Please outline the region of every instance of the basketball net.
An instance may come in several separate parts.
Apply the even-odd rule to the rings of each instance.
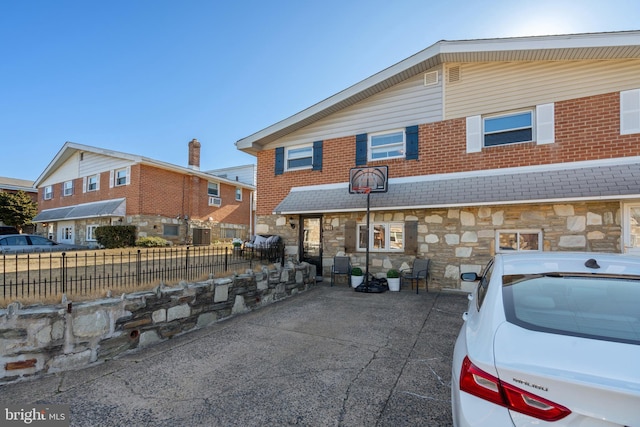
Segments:
[[[371,187],[353,187],[353,191],[360,194],[369,194],[371,191]]]

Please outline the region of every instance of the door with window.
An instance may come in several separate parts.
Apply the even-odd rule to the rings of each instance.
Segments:
[[[71,221],[58,222],[58,242],[61,243],[74,244],[75,242],[74,223],[75,222]]]
[[[624,204],[623,250],[622,252],[640,256],[640,202],[635,203]]]
[[[301,216],[299,222],[300,226],[299,245],[300,260],[316,266],[317,276],[317,280],[321,280],[322,272],[322,216]]]

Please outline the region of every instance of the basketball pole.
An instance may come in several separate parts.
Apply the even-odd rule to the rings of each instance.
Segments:
[[[370,230],[370,191],[367,191],[367,211],[366,216],[367,214],[366,231],[367,235],[366,242],[366,254],[365,265],[366,263],[365,272],[365,287],[368,287],[369,283],[369,264]]]

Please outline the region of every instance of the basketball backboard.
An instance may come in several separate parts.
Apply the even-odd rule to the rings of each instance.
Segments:
[[[388,188],[388,166],[376,166],[374,167],[358,167],[350,169],[349,190],[350,194],[378,193],[387,192]]]

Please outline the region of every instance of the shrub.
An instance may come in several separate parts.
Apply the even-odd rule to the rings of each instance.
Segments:
[[[143,247],[164,247],[169,245],[168,241],[160,237],[154,236],[149,237],[142,237],[136,241],[136,246]]]
[[[386,275],[388,279],[389,278],[399,278],[400,276],[399,270],[391,269],[389,270],[388,270]]]
[[[96,228],[95,235],[98,244],[103,247],[109,249],[135,246],[136,226],[117,225],[119,226],[101,226]]]
[[[353,267],[351,270],[351,275],[354,276],[363,276],[363,272],[361,268],[359,267]]]

